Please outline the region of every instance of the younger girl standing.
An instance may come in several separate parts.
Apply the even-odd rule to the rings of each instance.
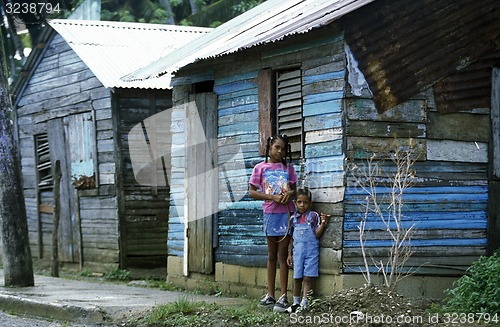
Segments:
[[[267,141],[265,161],[260,163],[255,166],[249,181],[250,185],[249,196],[258,200],[263,200],[264,230],[267,240],[268,253],[267,268],[267,278],[268,286],[267,294],[260,300],[259,305],[263,307],[269,307],[274,306],[274,311],[284,312],[288,306],[287,294],[288,274],[287,255],[290,238],[289,231],[289,224],[290,212],[294,212],[295,208],[291,200],[295,194],[296,188],[297,176],[291,161],[290,147],[287,136],[283,134],[271,137]],[[275,300],[275,282],[278,260],[280,268],[280,280],[281,292],[278,301]],[[290,161],[285,161],[288,154]]]
[[[293,304],[286,311],[290,313],[296,312],[299,307],[303,308],[307,308],[309,304],[307,297],[312,292],[313,282],[319,273],[319,239],[323,233],[326,227],[328,215],[321,213],[319,216],[317,212],[310,210],[312,205],[312,193],[306,188],[301,188],[297,190],[296,204],[297,210],[292,217],[291,221],[292,237],[287,263],[294,268]],[[300,294],[303,282],[304,283],[303,298],[300,302]]]

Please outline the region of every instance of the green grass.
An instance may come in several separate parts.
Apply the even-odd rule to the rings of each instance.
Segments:
[[[260,326],[271,325],[288,317],[288,315],[278,314],[271,311],[261,309],[256,305],[255,301],[250,301],[238,306],[223,306],[213,303],[208,303],[201,301],[191,301],[185,297],[183,297],[174,302],[156,307],[149,313],[145,316],[131,323],[137,326],[157,327],[184,326]]]

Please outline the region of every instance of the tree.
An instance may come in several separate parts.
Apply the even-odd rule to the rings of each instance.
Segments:
[[[21,287],[34,285],[32,260],[29,243],[27,220],[23,191],[21,185],[21,176],[20,165],[17,147],[14,136],[14,127],[12,119],[12,106],[8,90],[6,61],[4,49],[0,46],[0,72],[1,76],[0,85],[0,242],[2,249],[2,257],[4,272],[4,284],[8,287],[16,286]],[[2,32],[0,34],[0,41],[3,45]]]

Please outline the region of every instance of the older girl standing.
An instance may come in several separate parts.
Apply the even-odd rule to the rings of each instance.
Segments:
[[[249,196],[258,200],[264,200],[263,205],[264,223],[263,227],[267,240],[268,253],[267,268],[267,278],[268,286],[267,294],[260,300],[259,305],[263,307],[274,307],[274,311],[284,312],[288,306],[287,294],[288,274],[287,256],[290,237],[289,232],[290,220],[290,212],[294,212],[295,208],[291,200],[296,191],[297,175],[291,162],[290,147],[287,136],[283,134],[271,137],[267,141],[265,161],[258,164],[254,167],[250,180]],[[280,280],[281,292],[278,301],[275,300],[275,283],[277,267],[279,261],[280,271]],[[290,161],[285,161],[288,154]]]

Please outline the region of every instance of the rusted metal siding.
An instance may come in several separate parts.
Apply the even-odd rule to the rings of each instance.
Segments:
[[[408,99],[419,92],[434,84],[442,78],[468,66],[500,49],[500,22],[498,18],[500,13],[500,2],[496,0],[475,1],[469,0],[446,0],[438,1],[430,0],[422,1],[402,0],[396,1],[380,0],[363,7],[343,17],[342,24],[347,42],[351,48],[370,86],[379,110],[385,110]],[[464,99],[465,102],[474,98],[473,86],[462,91],[470,99]]]
[[[446,77],[434,85],[434,95],[439,113],[451,113],[465,110],[489,108],[491,103],[491,70],[493,66],[500,64],[500,52],[496,52],[462,70],[459,71]]]

